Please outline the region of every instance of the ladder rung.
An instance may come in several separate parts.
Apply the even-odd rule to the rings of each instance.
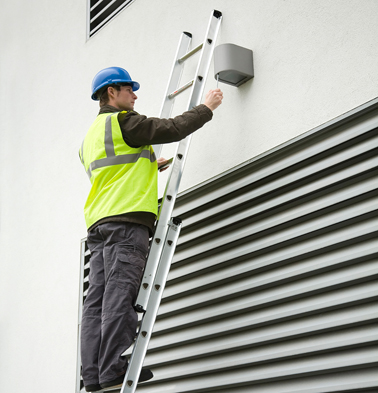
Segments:
[[[179,94],[193,85],[194,81],[194,79],[192,80],[167,96],[169,97],[167,98],[172,99]]]
[[[178,59],[178,63],[180,64],[182,63],[190,57],[196,53],[203,48],[203,43],[202,43],[196,47],[180,58]]]

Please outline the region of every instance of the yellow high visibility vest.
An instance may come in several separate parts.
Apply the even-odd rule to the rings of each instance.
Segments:
[[[157,181],[157,175],[158,171],[156,158],[152,146],[146,145],[136,148],[128,146],[125,142],[119,125],[117,113],[111,113],[99,114],[87,133],[79,152],[80,158],[89,177],[92,185],[84,208],[84,212],[87,229],[102,218],[109,217],[131,212],[149,212],[157,215],[158,204]]]

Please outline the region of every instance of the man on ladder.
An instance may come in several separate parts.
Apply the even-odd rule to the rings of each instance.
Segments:
[[[148,118],[133,111],[137,97],[134,92],[139,89],[139,83],[132,80],[128,72],[121,67],[109,67],[99,72],[92,82],[92,99],[101,101],[99,114],[87,133],[80,150],[80,157],[92,184],[84,209],[88,232],[87,241],[91,254],[91,264],[88,293],[84,305],[81,329],[81,347],[82,375],[86,391],[95,391],[122,384],[127,368],[127,359],[121,355],[134,341],[138,319],[133,307],[137,296],[149,246],[149,239],[152,234],[158,209],[157,180],[157,169],[168,162],[162,158],[156,159],[151,145],[178,142],[197,130],[212,119],[212,112],[221,104],[223,95],[220,89],[209,90],[204,103],[172,119]],[[153,377],[150,370],[142,369],[139,381],[145,381]]]

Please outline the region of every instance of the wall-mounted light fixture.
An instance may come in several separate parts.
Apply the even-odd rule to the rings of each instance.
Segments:
[[[214,51],[214,66],[215,78],[221,82],[237,87],[238,87],[254,77],[253,62],[253,51],[233,44],[221,44],[216,47]]]

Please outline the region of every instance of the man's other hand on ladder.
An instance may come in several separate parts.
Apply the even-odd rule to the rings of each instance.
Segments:
[[[206,96],[204,104],[210,109],[213,111],[222,103],[223,96],[223,92],[218,88],[212,90],[211,91],[210,89]]]

